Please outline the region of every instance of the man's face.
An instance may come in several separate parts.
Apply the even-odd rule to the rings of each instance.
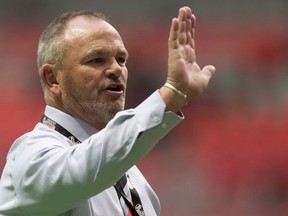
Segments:
[[[111,25],[104,21],[99,19],[82,16],[75,18],[68,23],[64,36],[64,43],[65,47],[63,65],[59,70],[58,74],[59,78],[58,82],[61,89],[61,99],[65,110],[77,117],[100,129],[104,127],[114,116],[118,112],[124,109],[126,88],[128,73],[126,66],[128,55],[121,38],[117,31]]]

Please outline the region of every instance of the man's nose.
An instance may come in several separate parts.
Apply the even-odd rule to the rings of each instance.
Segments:
[[[113,59],[111,62],[110,66],[105,70],[105,75],[110,78],[119,78],[121,75],[123,71],[122,72],[122,68],[119,64],[116,59]]]

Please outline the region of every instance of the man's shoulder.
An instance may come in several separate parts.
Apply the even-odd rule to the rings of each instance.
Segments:
[[[63,136],[54,130],[47,127],[41,123],[37,123],[35,127],[30,131],[25,133],[16,139],[12,145],[11,146],[8,153],[8,158],[13,157],[18,154],[28,149],[37,148],[43,149],[45,146],[49,147],[50,145],[51,149],[54,146],[65,147],[64,143],[67,143],[67,146],[71,146],[69,144]]]

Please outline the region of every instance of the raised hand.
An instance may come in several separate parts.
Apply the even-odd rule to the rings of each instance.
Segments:
[[[174,93],[174,103],[170,110],[175,111],[180,109],[193,98],[198,95],[202,93],[207,86],[210,79],[215,71],[215,67],[211,65],[206,65],[202,70],[196,62],[195,43],[195,32],[196,18],[189,7],[183,7],[179,9],[179,13],[177,18],[173,18],[170,31],[168,42],[168,52],[169,50],[167,83],[171,84],[175,89],[174,90],[168,86],[163,91],[164,86],[160,90],[162,96],[167,97],[167,89],[170,89],[170,94]],[[175,99],[176,96],[181,97],[181,94],[176,93],[175,88],[187,96],[180,99]],[[164,102],[169,102],[168,105],[171,105],[171,101],[166,101],[164,97]],[[172,99],[171,95],[166,98],[170,100]]]

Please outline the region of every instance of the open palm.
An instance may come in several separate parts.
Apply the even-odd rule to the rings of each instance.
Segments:
[[[196,62],[195,43],[194,39],[195,33],[196,18],[189,7],[184,7],[179,9],[178,18],[174,18],[172,21],[169,37],[168,44],[169,53],[168,64],[168,71],[167,82],[174,86],[179,90],[187,95],[188,101],[201,93],[206,87],[211,77],[215,71],[215,67],[210,65],[205,66],[202,70]]]

